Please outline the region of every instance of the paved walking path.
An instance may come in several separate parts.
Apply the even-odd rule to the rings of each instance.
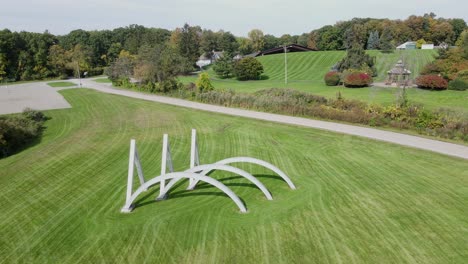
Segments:
[[[97,83],[90,79],[82,80],[83,86],[107,93],[119,95],[167,104],[207,111],[237,116],[281,123],[315,128],[353,135],[389,142],[435,152],[452,156],[468,159],[468,147],[461,145],[450,143],[414,136],[393,132],[370,128],[337,123],[283,115],[232,108],[200,103],[179,99],[149,94],[145,94],[128,90],[115,89],[109,84]]]
[[[110,84],[98,83],[90,79],[82,79],[82,86],[106,93],[119,95],[161,103],[230,115],[301,126],[314,128],[369,138],[435,152],[465,159],[468,159],[468,147],[461,145],[414,136],[393,132],[370,128],[304,118],[281,115],[219,106],[200,103],[174,98],[136,92],[128,90],[114,89]],[[37,83],[19,84],[11,87],[10,92],[16,90],[21,91],[26,90],[34,93],[27,97],[27,102],[38,103],[33,100],[35,96],[40,96],[39,103],[40,108],[35,109],[53,109],[69,107],[68,103],[64,104],[55,94],[51,93],[51,89],[59,90],[60,89],[50,87],[44,82]],[[22,111],[16,106],[18,102],[10,102],[3,97],[0,101],[0,109],[9,113]],[[43,91],[45,91],[45,97],[49,97],[49,108],[45,104]],[[79,80],[70,80],[78,84]],[[62,102],[58,106],[57,102]],[[34,107],[34,104],[28,107]],[[5,114],[1,111],[0,114]]]

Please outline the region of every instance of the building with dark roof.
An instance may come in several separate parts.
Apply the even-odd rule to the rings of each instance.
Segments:
[[[301,52],[316,51],[307,47],[296,44],[289,44],[291,45],[282,46],[266,50],[252,54],[250,55],[254,57],[269,55],[275,54],[284,53],[286,48],[288,53],[293,52]]]

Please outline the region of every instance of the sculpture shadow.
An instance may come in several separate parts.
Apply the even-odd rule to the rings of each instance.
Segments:
[[[215,187],[209,184],[203,183],[206,186],[199,188],[198,187],[194,190],[181,190],[173,192],[169,191],[166,195],[166,199],[175,199],[193,196],[211,196],[224,197],[230,199],[228,195],[223,192],[207,191],[199,192],[195,190],[197,189],[208,189],[212,188],[215,189]],[[151,204],[161,202],[155,199],[147,200],[151,197],[156,197],[159,191],[159,184],[151,186],[154,187],[148,191],[145,195],[133,203],[135,209],[137,208]],[[183,184],[189,180],[183,180],[174,185],[172,189],[178,188]],[[246,207],[247,207],[245,202],[240,196],[239,198]],[[255,184],[253,187],[256,188]],[[227,184],[224,185],[228,186]]]
[[[239,179],[245,179],[244,177],[240,176],[233,176],[231,177],[223,178],[219,179],[215,179],[218,181],[229,187],[232,186],[244,187],[248,187],[258,189],[256,185],[255,184],[247,183],[224,183],[227,181]],[[206,189],[213,188],[213,186],[209,184],[203,182],[198,184],[197,185],[195,189]]]
[[[284,182],[284,179],[277,175],[265,174],[254,174],[253,176],[257,178],[265,178],[277,180]]]

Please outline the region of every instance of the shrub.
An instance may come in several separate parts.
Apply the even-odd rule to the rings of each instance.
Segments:
[[[434,62],[430,63],[425,65],[420,73],[422,75],[430,75],[439,74],[443,72],[443,70],[438,63]]]
[[[157,83],[154,84],[154,90],[150,91],[152,92],[156,91],[157,92],[161,92],[166,93],[170,91],[180,89],[178,88],[183,88],[183,84],[173,79],[168,79],[161,82]]]
[[[196,82],[196,86],[199,92],[201,93],[211,91],[215,89],[211,83],[209,76],[207,72],[204,72],[200,74]]]
[[[468,89],[468,82],[463,80],[459,78],[456,79],[451,81],[450,81],[448,85],[448,89],[451,90],[463,91]]]
[[[448,83],[445,79],[440,76],[436,75],[421,75],[423,76],[419,76],[416,80],[416,84],[417,84],[419,88],[435,90],[446,90],[448,85]]]
[[[324,80],[326,84],[326,85],[331,86],[337,86],[340,82],[340,76],[339,72],[334,71],[330,71],[332,72],[329,72],[325,75]]]
[[[457,78],[462,80],[466,82],[468,82],[468,70],[461,70],[463,71],[459,71],[457,74]]]
[[[40,112],[27,109],[23,113],[23,115],[0,116],[0,158],[13,154],[26,146],[32,142],[40,136],[44,127],[43,128],[43,123],[47,118]]]
[[[25,108],[23,111],[23,116],[31,120],[38,122],[43,122],[47,120],[48,119],[42,112],[35,110],[34,110],[30,108]]]
[[[364,72],[358,71],[345,71],[344,75],[343,82],[346,87],[352,87],[350,88],[357,87],[364,87],[368,86],[373,82],[372,77],[368,74]]]
[[[242,80],[259,80],[264,71],[262,64],[256,59],[252,57],[248,57],[242,59],[236,63],[234,69],[234,73],[237,79]]]

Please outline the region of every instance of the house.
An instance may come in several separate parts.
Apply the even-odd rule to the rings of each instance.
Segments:
[[[211,58],[205,54],[201,55],[196,63],[197,66],[201,68],[207,66],[211,64],[222,57],[223,56],[223,52],[221,51],[212,51],[211,54]]]
[[[434,44],[422,44],[421,49],[426,50],[433,50],[434,48]]]
[[[317,51],[301,45],[295,44],[289,44],[291,45],[282,46],[274,48],[273,48],[252,54],[254,58],[255,57],[269,55],[273,54],[284,53],[286,48],[287,52],[300,52]]]
[[[399,50],[412,50],[416,49],[416,42],[412,41],[407,41],[409,42],[406,42],[400,45],[395,49]]]

